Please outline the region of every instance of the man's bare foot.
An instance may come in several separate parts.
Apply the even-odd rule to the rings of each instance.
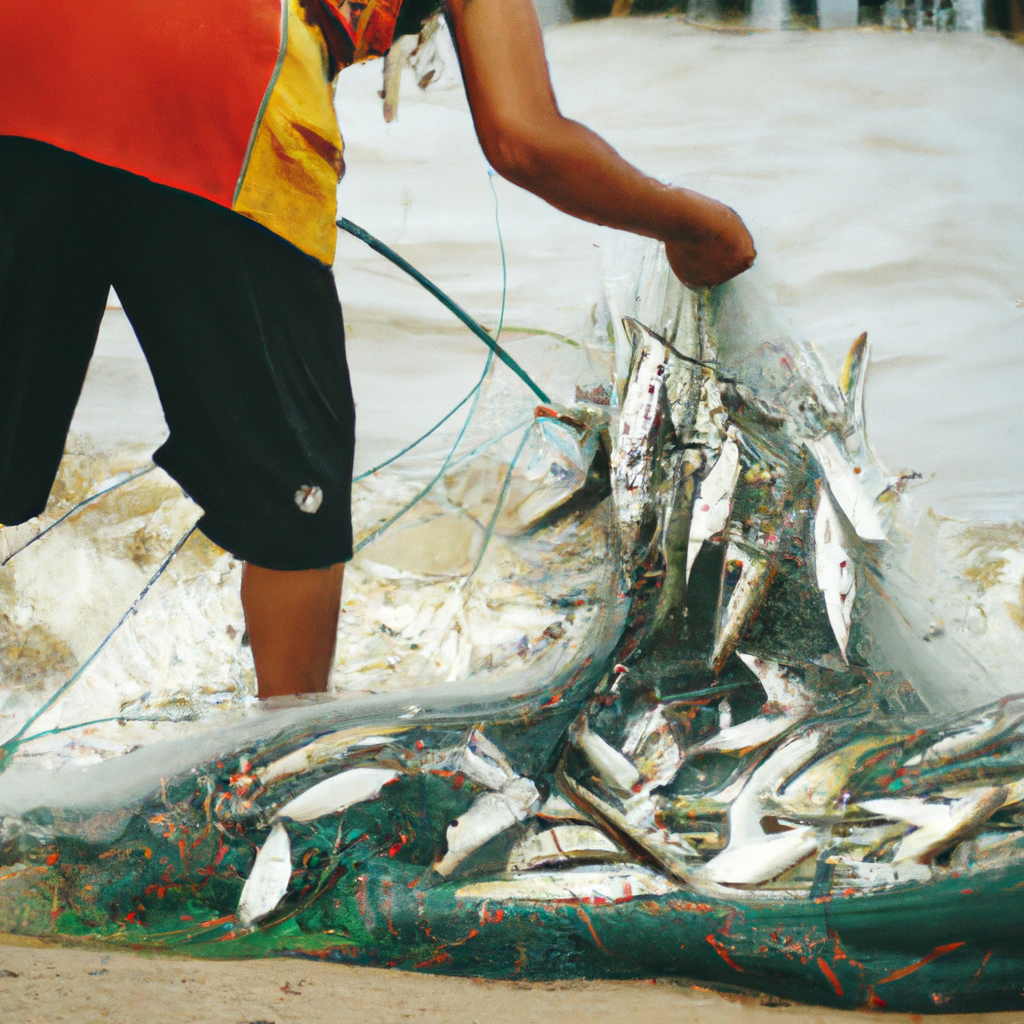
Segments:
[[[269,570],[247,563],[243,570],[241,597],[257,675],[258,694],[261,699],[276,696],[326,692],[335,648],[344,566],[341,562],[327,568],[302,571]]]

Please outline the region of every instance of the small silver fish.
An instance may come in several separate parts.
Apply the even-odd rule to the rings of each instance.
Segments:
[[[248,927],[274,910],[286,893],[292,872],[290,840],[282,823],[278,822],[272,829],[257,856],[250,874],[243,887],[236,913],[239,923],[244,927]]]
[[[833,435],[827,434],[819,438],[806,440],[805,444],[820,466],[832,494],[862,540],[876,542],[886,540],[886,535],[873,502],[859,481],[855,467],[843,453]]]
[[[730,542],[726,548],[725,566],[740,565],[740,575],[728,599],[724,613],[720,617],[710,664],[716,672],[720,671],[739,643],[744,629],[759,605],[774,572],[766,558],[749,552]]]
[[[347,770],[320,782],[287,803],[278,810],[276,817],[301,822],[310,821],[332,813],[338,813],[356,804],[379,797],[383,787],[399,777],[399,772],[387,769],[365,767]]]
[[[627,796],[632,794],[634,787],[638,786],[641,780],[640,774],[634,765],[622,754],[590,729],[585,720],[581,726],[573,735],[574,741],[604,781],[614,790]]]
[[[732,499],[740,471],[739,448],[737,443],[735,428],[730,428],[730,432],[723,444],[719,457],[702,482],[694,502],[688,544],[686,573],[688,578],[694,562],[704,543],[724,530],[728,523],[732,505]]]
[[[497,835],[534,814],[540,805],[540,796],[535,786],[529,779],[517,778],[500,792],[487,792],[479,795],[469,809],[446,828],[447,852],[434,865],[434,871],[446,878],[469,856]]]
[[[580,861],[626,861],[631,859],[616,842],[604,833],[591,825],[560,825],[538,833],[525,839],[511,851],[507,866],[509,872],[532,870],[541,867]]]
[[[655,500],[653,484],[653,466],[665,392],[665,377],[669,353],[663,341],[638,322],[624,317],[623,325],[633,345],[633,354],[611,457],[611,486],[621,533],[623,568],[630,573],[646,556],[650,530],[655,516]]]
[[[848,662],[847,651],[850,636],[853,604],[856,596],[856,574],[854,564],[843,544],[842,529],[839,519],[830,501],[826,488],[822,487],[819,494],[819,502],[814,524],[815,554],[815,563],[818,586],[823,596],[829,621],[843,660]]]
[[[663,896],[678,890],[679,886],[665,877],[639,865],[633,865],[625,868],[582,869],[542,873],[529,873],[516,875],[510,879],[475,883],[461,887],[455,894],[458,900],[516,901],[550,903],[595,900],[619,903],[638,897]]]
[[[768,809],[768,800],[781,789],[792,774],[812,757],[820,742],[819,733],[812,731],[783,743],[751,774],[729,809],[729,842],[723,851],[704,864],[700,872],[701,876],[720,884],[752,884],[769,880],[798,863],[816,849],[820,842],[815,829],[805,825],[782,833],[766,834],[761,823]]]
[[[1003,805],[1007,797],[1007,788],[1003,786],[979,787],[971,794],[949,803],[926,802],[916,798],[870,800],[862,802],[860,806],[886,817],[905,821],[917,827],[904,838],[894,852],[892,860],[894,864],[909,861],[928,863],[941,853],[970,836],[997,810]]]

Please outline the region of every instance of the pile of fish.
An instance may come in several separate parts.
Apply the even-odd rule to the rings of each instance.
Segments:
[[[330,960],[506,978],[677,976],[826,1004],[919,1012],[1020,1008],[1024,909],[1024,696],[956,712],[938,711],[913,653],[932,641],[913,632],[889,583],[906,483],[877,464],[862,416],[867,338],[855,341],[837,387],[812,353],[763,315],[763,300],[744,282],[697,294],[676,284],[657,250],[649,253],[628,311],[609,294],[609,335],[619,373],[603,382],[580,381],[574,406],[533,409],[520,426],[436,465],[370,481],[357,500],[364,527],[340,635],[352,675],[374,683],[349,700],[227,709],[186,721],[173,736],[79,764],[30,756],[8,740],[0,786],[0,931],[179,949],[200,956],[308,955]]]

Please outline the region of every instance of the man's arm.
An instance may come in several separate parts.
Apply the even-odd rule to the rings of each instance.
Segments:
[[[671,267],[683,282],[693,287],[719,284],[750,268],[756,255],[752,238],[738,215],[725,205],[690,190],[667,186],[639,172],[590,129],[561,115],[552,90],[539,23],[531,0],[446,0],[476,129],[484,154],[499,174],[573,216],[665,241]]]

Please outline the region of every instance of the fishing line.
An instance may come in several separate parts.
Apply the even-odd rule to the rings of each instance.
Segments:
[[[748,681],[719,685],[709,688],[690,691],[672,698],[672,703],[687,703],[707,697],[712,697],[757,685],[760,681],[755,678]]]
[[[374,474],[392,463],[406,454],[435,432],[457,412],[482,386],[491,366],[489,359],[479,380],[457,405],[422,435],[398,452],[371,469],[353,478],[354,483]],[[498,197],[493,183],[494,171],[488,167],[488,177],[495,205],[495,219],[501,259],[502,273],[502,291],[499,319],[494,341],[500,340],[504,322],[507,294],[507,264],[500,222]]]
[[[511,483],[513,471],[529,439],[532,428],[532,422],[524,433],[515,453],[510,461],[496,505],[486,530],[481,550],[473,567],[468,576],[467,580],[474,575],[482,562],[495,529],[502,508],[508,493]]]
[[[692,365],[711,370],[715,373],[718,380],[724,383],[738,384],[738,378],[721,376],[718,372],[718,363],[701,360],[695,357],[689,356],[681,352],[663,336],[645,325],[643,325],[649,334],[665,346],[669,351],[679,359]]]
[[[14,748],[19,745],[31,725],[56,703],[80,678],[126,621],[135,613],[142,601],[169,565],[172,560],[196,530],[197,526],[193,525],[177,542],[129,608],[92,653],[37,711],[32,714],[15,734],[0,749],[0,770],[4,767],[9,759]]]
[[[473,397],[483,382],[487,370],[486,368],[479,382],[440,420],[427,430],[424,434],[396,453],[377,465],[353,478],[353,483],[357,482],[375,474],[400,458],[416,447],[435,432]]]
[[[469,394],[439,422],[420,438],[370,472],[361,475],[355,479],[361,479],[396,460],[436,430],[468,401],[472,398],[472,404],[460,431],[454,443],[450,449],[441,467],[429,483],[414,496],[407,504],[354,546],[353,554],[357,553],[375,540],[424,498],[437,483],[449,467],[472,419],[481,393],[482,386],[489,372],[495,354],[500,354],[502,350],[487,336],[488,343],[491,347],[481,377]],[[502,294],[498,326],[494,337],[499,339],[503,328],[507,295],[507,263],[500,222],[498,197],[493,183],[494,171],[488,168],[489,181],[495,204],[495,218],[501,258],[502,272]],[[431,291],[441,297],[443,302],[446,297],[423,279]],[[369,240],[373,237],[366,232],[362,232],[367,236],[365,240],[375,248]],[[405,263],[396,254],[392,253],[396,260],[402,261],[397,265],[401,266]],[[415,277],[419,274],[411,268],[407,268]],[[378,243],[385,249],[384,243]],[[495,443],[493,440],[487,444]],[[483,332],[483,327],[478,329]]]
[[[453,458],[473,416],[481,389],[496,354],[545,404],[551,401],[518,364],[497,342],[503,328],[507,296],[507,262],[500,222],[498,198],[493,181],[494,171],[488,167],[489,183],[495,203],[495,214],[502,268],[502,293],[498,327],[493,338],[457,304],[400,256],[368,232],[342,217],[337,225],[362,240],[416,280],[439,300],[488,345],[490,350],[481,377],[471,391],[440,420],[419,438],[377,466],[353,479],[360,480],[375,473],[403,456],[436,431],[472,398],[472,405],[461,429],[441,468],[428,485],[398,512],[354,547],[357,552],[377,538],[427,494],[443,475]],[[0,769],[4,766],[16,748],[32,740],[110,721],[137,721],[120,718],[101,719],[53,729],[26,736],[30,726],[49,710],[80,678],[126,621],[131,617],[173,559],[196,530],[194,525],[177,542],[129,608],[87,659],[21,727],[0,750]],[[93,501],[156,469],[151,465],[126,477],[82,500],[28,542],[27,547]],[[481,553],[470,575],[475,572],[485,552],[510,485],[512,471],[530,435],[527,430],[508,469],[498,503],[487,530]],[[142,721],[159,721],[159,719],[136,719]]]
[[[8,562],[66,520],[91,503],[119,488],[151,472],[156,468],[153,464],[138,471],[133,472],[103,489],[83,499],[62,515],[47,526],[7,559]]]
[[[551,400],[518,363],[488,334],[484,328],[449,297],[420,272],[384,243],[362,228],[345,218],[339,218],[337,225],[364,242],[414,279],[433,295],[490,348],[492,352],[524,382],[544,404],[550,404]]]
[[[478,386],[472,394],[472,404],[457,438],[439,470],[426,486],[410,501],[375,530],[354,546],[353,554],[357,553],[375,540],[392,525],[416,505],[421,499],[425,497],[441,478],[447,469],[472,419],[481,392]],[[485,368],[484,377],[488,371],[494,354],[489,352]]]
[[[71,725],[58,727],[23,737],[10,745],[16,747],[47,736],[56,735],[101,724],[106,724],[112,722],[123,724],[140,722],[145,723],[166,723],[171,720],[165,717],[153,718],[137,718],[121,715],[82,722]]]

